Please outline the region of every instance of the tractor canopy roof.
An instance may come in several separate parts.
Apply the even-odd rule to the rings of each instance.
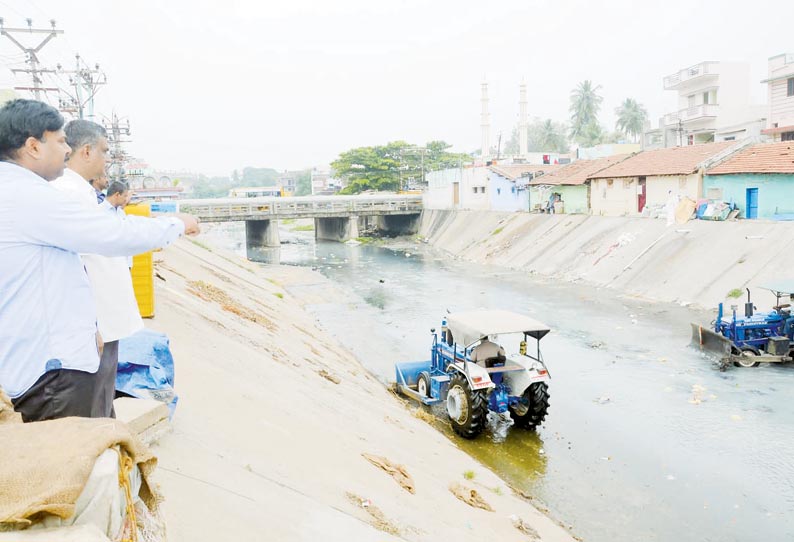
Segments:
[[[508,311],[498,310],[475,310],[448,314],[447,319],[447,325],[455,341],[468,347],[475,342],[490,335],[517,333],[525,333],[539,340],[551,330],[547,325],[526,316]]]
[[[790,294],[794,293],[794,279],[789,279],[787,280],[779,280],[766,283],[760,286],[760,288],[765,289],[771,291],[777,295]]]

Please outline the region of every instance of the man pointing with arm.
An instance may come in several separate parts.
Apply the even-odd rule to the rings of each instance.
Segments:
[[[61,115],[51,106],[32,100],[13,100],[0,109],[0,385],[8,394],[26,422],[72,416],[97,417],[106,415],[95,408],[94,396],[102,391],[98,383],[99,355],[96,342],[96,313],[93,296],[79,253],[97,254],[105,256],[128,256],[167,246],[182,235],[199,233],[196,220],[188,215],[156,219],[129,216],[124,221],[98,207],[89,207],[77,199],[50,186],[49,182],[61,176],[70,150],[66,142]]]

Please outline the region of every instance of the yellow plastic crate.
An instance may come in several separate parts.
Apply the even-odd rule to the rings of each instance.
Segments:
[[[143,318],[154,318],[155,308],[154,280],[152,252],[147,252],[133,257],[133,265],[131,269],[131,274],[133,286],[140,313]],[[148,203],[129,204],[125,209],[125,212],[131,215],[146,216],[151,216],[150,208]]]

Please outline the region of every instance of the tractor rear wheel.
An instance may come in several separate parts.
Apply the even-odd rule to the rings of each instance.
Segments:
[[[744,346],[741,350],[739,354],[734,361],[734,365],[738,367],[749,368],[760,366],[760,362],[754,360],[755,357],[759,355],[759,351],[752,347]]]
[[[448,390],[446,404],[449,417],[454,431],[461,436],[468,439],[472,439],[478,436],[484,429],[487,421],[488,403],[485,391],[473,391],[464,375],[456,374],[451,378]]]
[[[517,405],[510,407],[510,414],[516,426],[526,429],[534,430],[545,420],[549,406],[549,398],[548,387],[545,382],[538,382],[530,385],[524,392],[521,400]]]

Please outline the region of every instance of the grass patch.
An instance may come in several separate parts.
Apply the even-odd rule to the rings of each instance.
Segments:
[[[464,479],[468,480],[472,480],[475,478],[476,474],[475,472],[471,470],[463,471],[463,475]]]
[[[499,486],[497,486],[490,489],[497,495],[500,495],[500,497],[503,493],[503,491],[501,487]]]
[[[281,219],[280,221],[282,225],[283,224],[287,225],[295,223],[295,219]]]
[[[309,224],[307,225],[298,225],[292,228],[291,227],[291,231],[299,231],[297,232],[306,231],[314,231],[314,225]]]
[[[497,235],[502,232],[504,228],[503,227],[499,227],[493,231],[491,235]]]
[[[729,298],[738,298],[742,296],[743,294],[743,290],[738,288],[734,288],[728,292],[726,297]]]
[[[283,299],[284,297],[283,293],[277,292],[276,293],[272,294],[280,299]]]

